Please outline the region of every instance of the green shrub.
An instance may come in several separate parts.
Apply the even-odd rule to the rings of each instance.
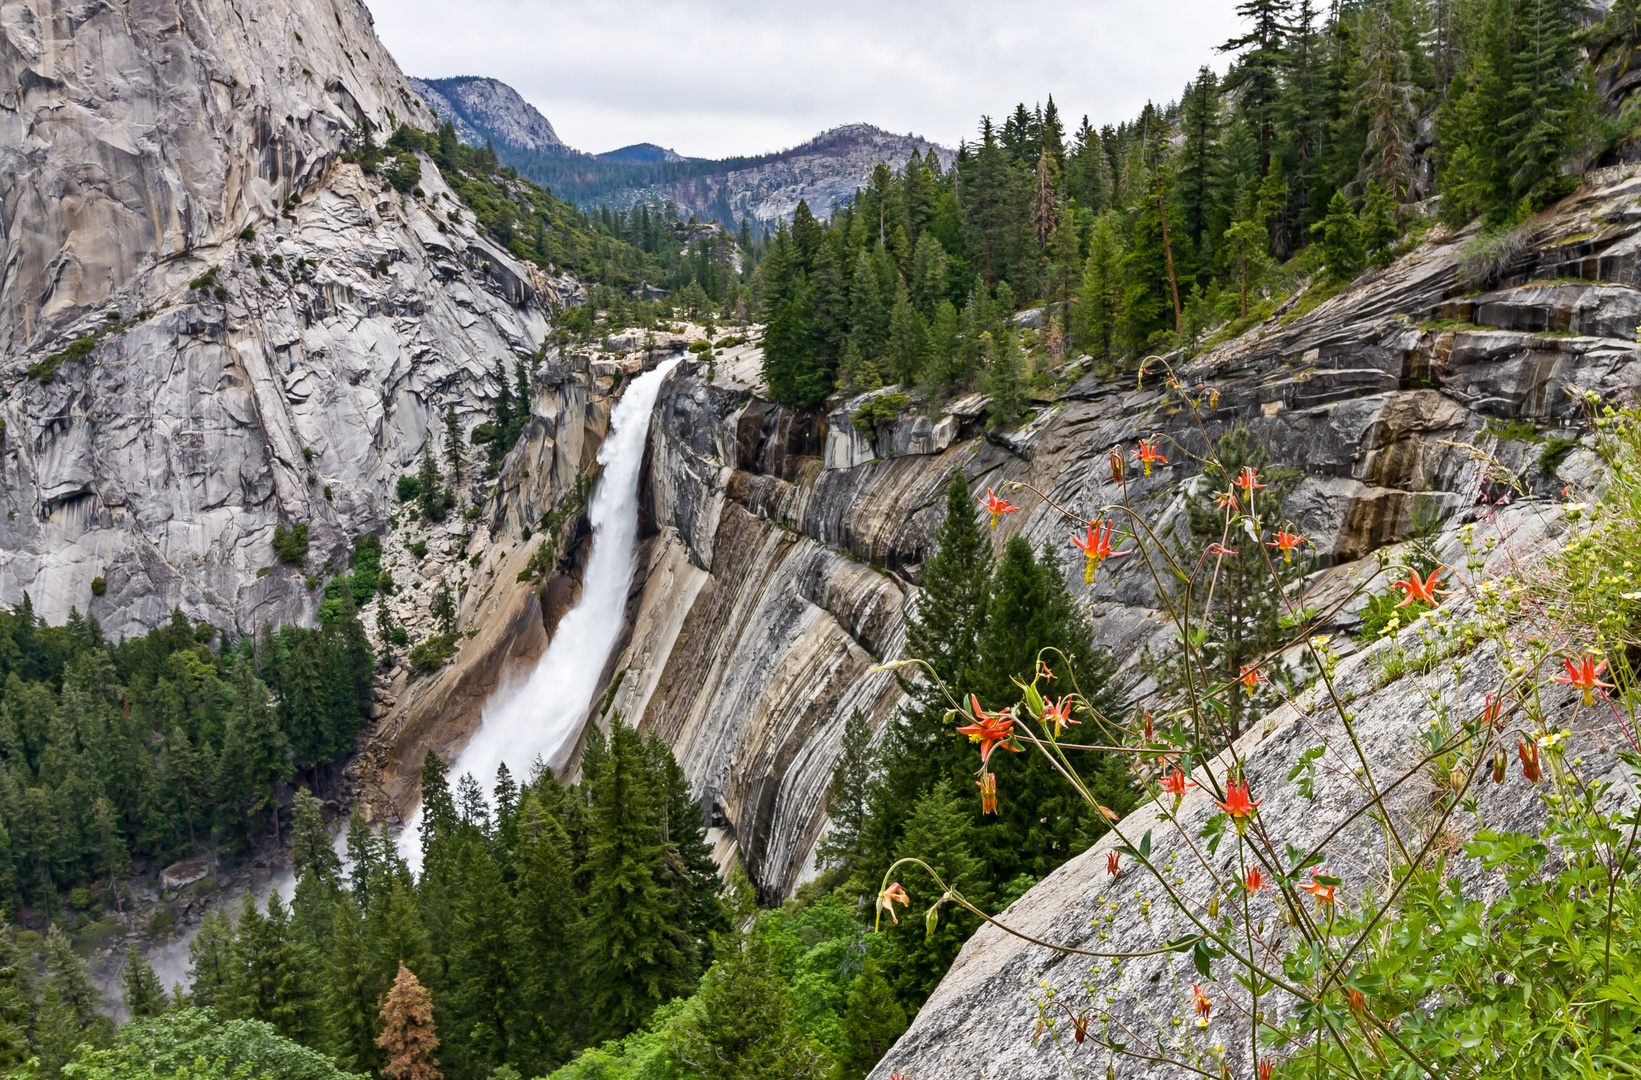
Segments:
[[[408,631],[401,625],[393,625],[388,633],[388,638],[393,645],[401,647],[408,645],[410,639]]]
[[[396,495],[398,502],[407,503],[415,501],[421,493],[421,486],[418,477],[407,475],[401,475],[398,479],[396,485]]]
[[[216,285],[216,267],[211,267],[194,279],[189,282],[189,289],[207,291]]]
[[[458,635],[452,633],[432,635],[412,648],[409,654],[410,665],[416,671],[425,673],[435,670],[444,664],[456,651],[458,644]]]
[[[282,525],[276,524],[273,542],[273,547],[279,563],[299,567],[305,565],[309,544],[307,523],[301,522],[288,531]]]
[[[412,555],[419,560],[425,557],[427,553],[428,547],[425,540],[418,540],[409,545],[409,550]]]
[[[910,399],[905,393],[897,392],[875,396],[855,410],[851,416],[851,425],[864,434],[872,434],[880,424],[891,423],[897,419],[900,412],[908,406]]]
[[[1537,465],[1540,473],[1547,476],[1553,474],[1565,458],[1579,445],[1577,440],[1557,436],[1546,439],[1537,458]]]
[[[400,153],[384,174],[389,185],[401,193],[408,194],[417,186],[421,177],[421,167],[418,159],[411,153]]]
[[[255,239],[255,232],[254,227],[247,225],[239,232],[239,239],[243,241],[251,241]]]
[[[106,579],[101,576],[94,578],[91,584],[91,590],[93,595],[100,598],[106,594]]]
[[[470,442],[474,445],[482,445],[490,442],[497,437],[497,426],[489,421],[475,426],[470,433]]]

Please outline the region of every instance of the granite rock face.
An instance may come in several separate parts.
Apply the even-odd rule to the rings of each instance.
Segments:
[[[362,532],[382,530],[393,511],[389,490],[428,438],[441,447],[443,406],[455,402],[464,433],[489,405],[493,361],[539,348],[553,307],[576,298],[574,281],[547,279],[480,234],[424,158],[418,192],[404,196],[338,159],[361,125],[433,124],[378,40],[362,3],[294,1],[243,9],[227,4],[82,9],[35,0],[4,6],[0,60],[0,377],[5,431],[0,460],[0,603],[17,604],[26,591],[39,614],[59,623],[73,607],[96,616],[113,636],[139,633],[180,607],[188,617],[246,633],[266,621],[303,621],[318,601],[306,582]],[[270,543],[276,526],[308,525],[310,552],[303,567],[278,565]],[[51,360],[75,340],[82,343],[68,360]]]
[[[1080,513],[1118,500],[1107,455],[1160,433],[1172,462],[1147,478],[1130,469],[1130,495],[1181,529],[1189,455],[1234,425],[1246,425],[1280,464],[1303,474],[1284,511],[1317,546],[1316,597],[1336,595],[1379,567],[1373,553],[1407,535],[1420,502],[1452,527],[1504,498],[1560,502],[1562,489],[1592,478],[1577,388],[1611,396],[1641,386],[1641,354],[1629,329],[1637,301],[1636,223],[1622,223],[1641,186],[1615,169],[1592,175],[1584,191],[1532,222],[1513,263],[1479,286],[1472,278],[1471,233],[1436,233],[1421,247],[1296,319],[1272,321],[1175,367],[1176,389],[1159,370],[1137,383],[1088,378],[1048,400],[1014,433],[977,436],[984,402],[957,402],[938,416],[906,415],[867,434],[847,425],[853,401],[827,416],[799,416],[766,403],[734,379],[681,372],[666,387],[651,435],[650,504],[655,526],[614,703],[624,717],[659,729],[678,751],[727,847],[735,846],[765,896],[781,896],[809,873],[841,730],[857,706],[875,726],[891,711],[898,690],[874,664],[899,657],[898,612],[916,599],[919,570],[943,507],[942,484],[960,468],[976,493],[1021,480]],[[1027,491],[1016,494],[1023,511],[1002,519],[996,543],[1017,532],[1060,553],[1068,579],[1089,605],[1099,640],[1120,660],[1132,696],[1153,690],[1142,658],[1165,650],[1170,635],[1142,566],[1110,563],[1088,588],[1061,515]],[[1200,401],[1201,426],[1181,399],[1187,392]],[[1328,630],[1349,629],[1356,617],[1347,609]],[[1568,283],[1570,265],[1586,272],[1585,283]]]

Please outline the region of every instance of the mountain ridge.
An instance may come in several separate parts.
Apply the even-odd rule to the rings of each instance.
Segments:
[[[453,123],[459,139],[471,146],[493,145],[501,161],[585,210],[608,206],[621,211],[641,203],[676,203],[681,213],[734,226],[745,218],[764,228],[791,218],[799,202],[808,200],[811,210],[823,218],[867,183],[876,165],[903,166],[913,152],[935,154],[944,169],[951,166],[955,151],[913,134],[900,135],[861,121],[840,125],[793,146],[758,154],[716,159],[691,158],[653,142],[640,142],[596,155],[577,150],[562,142],[548,119],[509,85],[492,78],[463,76],[443,79],[406,78],[409,85],[439,118]]]

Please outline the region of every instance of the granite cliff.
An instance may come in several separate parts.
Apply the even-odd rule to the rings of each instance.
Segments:
[[[0,372],[4,442],[0,449],[0,602],[15,604],[28,592],[37,612],[58,623],[73,607],[97,617],[114,636],[135,633],[180,609],[191,618],[238,631],[310,617],[318,600],[307,577],[390,518],[389,483],[411,464],[447,402],[455,402],[464,430],[488,401],[493,360],[539,348],[553,304],[574,298],[575,282],[547,279],[478,232],[425,158],[416,191],[402,194],[340,159],[366,123],[379,130],[433,122],[373,33],[369,11],[357,1],[187,8],[148,4],[82,9],[36,0],[5,6],[0,71]],[[270,544],[276,526],[309,527],[306,569],[278,564]]]

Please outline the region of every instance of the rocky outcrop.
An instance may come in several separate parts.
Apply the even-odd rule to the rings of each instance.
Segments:
[[[569,156],[577,154],[561,141],[549,120],[508,85],[494,79],[474,77],[456,77],[437,79],[406,79],[410,89],[443,121],[450,121],[462,143],[481,147],[489,140],[499,148],[549,156]]]
[[[309,583],[361,533],[384,530],[395,511],[389,489],[429,438],[440,447],[443,406],[454,402],[464,433],[488,410],[494,361],[539,349],[553,305],[573,298],[575,282],[547,279],[480,234],[425,158],[415,192],[403,195],[338,159],[360,125],[433,124],[374,34],[364,5],[297,0],[264,7],[138,5],[80,12],[40,1],[6,6],[0,57],[0,333],[4,436],[0,457],[0,603],[16,604],[27,591],[37,611],[55,623],[74,608],[94,614],[114,636],[141,632],[180,607],[188,617],[239,631],[310,617],[318,598]],[[308,526],[309,552],[300,566],[279,564],[270,543],[276,527]]]

